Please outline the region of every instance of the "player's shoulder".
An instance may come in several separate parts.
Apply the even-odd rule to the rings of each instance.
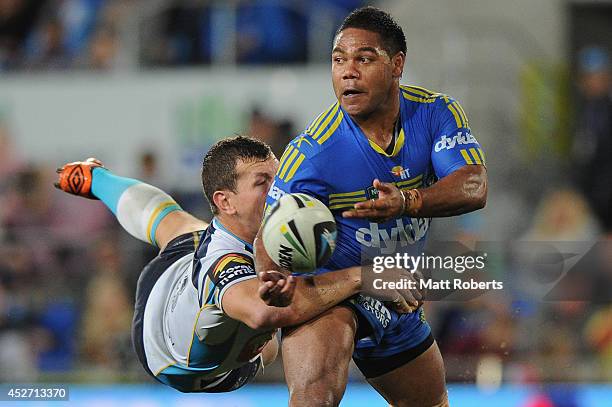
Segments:
[[[208,264],[216,263],[223,259],[228,261],[246,262],[253,263],[253,259],[252,246],[238,237],[228,230],[215,218],[211,223],[203,237],[204,240],[200,244],[196,255],[201,262]]]
[[[329,148],[337,139],[336,135],[342,132],[343,127],[342,125],[345,115],[337,100],[316,117],[309,125],[300,136],[296,137],[291,143],[298,148],[302,148],[303,144],[307,144],[309,148],[304,148],[305,152],[309,157]]]
[[[437,106],[441,104],[446,103],[450,100],[454,100],[452,97],[444,93],[430,90],[420,86],[409,84],[411,85],[400,85],[400,90],[404,103],[427,106]]]
[[[468,120],[464,110],[458,101],[450,95],[440,92],[434,91],[415,85],[399,85],[403,103],[408,105],[413,108],[424,107],[433,112],[451,114],[456,120],[460,127],[468,127]]]

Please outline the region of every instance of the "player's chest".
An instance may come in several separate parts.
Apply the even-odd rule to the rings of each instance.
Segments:
[[[361,145],[347,146],[345,153],[334,158],[334,176],[330,176],[327,181],[331,209],[342,209],[357,202],[377,197],[377,192],[372,185],[374,179],[378,179],[384,182],[393,183],[400,189],[407,189],[418,188],[431,183],[431,154],[427,147],[416,145],[404,145],[400,151],[394,156],[389,156],[376,151],[371,146],[359,144]]]

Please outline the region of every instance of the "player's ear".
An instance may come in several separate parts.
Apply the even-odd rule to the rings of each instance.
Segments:
[[[236,213],[236,208],[232,203],[228,191],[223,190],[219,190],[214,192],[213,197],[213,201],[215,205],[218,209],[220,213],[227,215],[232,215]]]
[[[393,69],[393,77],[397,78],[401,78],[403,72],[405,61],[405,54],[401,51],[400,51],[394,55],[392,59]]]

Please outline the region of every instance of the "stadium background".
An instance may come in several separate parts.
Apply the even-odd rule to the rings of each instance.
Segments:
[[[351,8],[371,3],[390,11],[404,28],[409,49],[403,81],[450,94],[461,101],[476,135],[486,151],[490,186],[487,208],[475,214],[434,222],[433,238],[463,241],[554,240],[593,241],[610,236],[591,209],[590,197],[581,194],[574,146],[575,124],[581,101],[578,86],[581,48],[596,45],[612,50],[612,1],[518,0],[407,1],[313,0],[211,1],[199,0],[0,0],[0,383],[70,383],[73,404],[95,405],[283,405],[287,400],[279,361],[252,385],[229,395],[183,395],[152,383],[138,364],[128,339],[135,283],[141,266],[156,253],[123,232],[101,204],[69,197],[51,188],[56,165],[94,155],[119,174],[139,178],[171,192],[185,208],[208,219],[210,215],[202,201],[198,176],[202,154],[219,138],[237,133],[254,135],[271,143],[277,153],[316,115],[333,101],[328,56],[334,29]],[[446,359],[452,406],[603,406],[612,404],[612,307],[609,302],[564,301],[521,304],[509,293],[486,295],[470,302],[428,303],[427,314]],[[354,369],[343,405],[385,405]]]

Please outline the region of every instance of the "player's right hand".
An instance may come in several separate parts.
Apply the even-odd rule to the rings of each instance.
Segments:
[[[411,272],[405,269],[399,268],[385,269],[384,280],[396,282],[410,280],[414,282],[413,288],[393,289],[388,288],[382,289],[375,289],[368,287],[368,289],[362,290],[362,293],[384,302],[386,306],[400,313],[411,313],[418,309],[423,303],[425,292],[419,288],[419,282],[423,277],[419,271]]]
[[[287,276],[280,272],[271,270],[273,271],[259,272],[259,279],[260,285],[258,291],[260,297],[268,306],[286,307],[291,304],[295,292],[296,284],[296,279],[292,275]]]
[[[80,161],[68,163],[57,169],[58,177],[58,181],[54,183],[55,187],[71,194],[80,196],[91,199],[98,199],[91,193],[91,187],[94,168],[99,167],[103,168],[103,165],[101,161],[95,158],[89,158],[84,161]]]

